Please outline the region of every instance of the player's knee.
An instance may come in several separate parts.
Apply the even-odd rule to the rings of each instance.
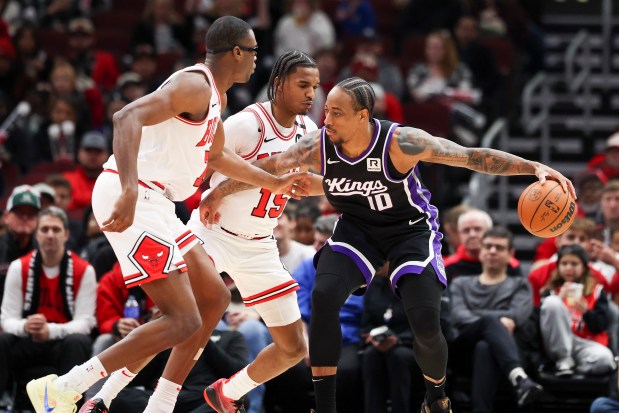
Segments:
[[[312,312],[321,314],[328,313],[333,313],[338,314],[343,304],[349,296],[349,293],[343,281],[336,274],[323,274],[319,277],[317,277],[312,293]]]
[[[294,365],[300,361],[304,358],[308,351],[307,343],[304,338],[301,336],[283,345],[279,346],[280,350],[286,358],[290,363],[290,365]]]
[[[416,340],[421,343],[434,341],[441,335],[440,320],[440,313],[438,309],[429,307],[421,307],[419,308],[414,308],[406,310]]]
[[[176,342],[179,343],[184,341],[190,337],[198,331],[202,326],[202,319],[197,311],[190,314],[187,314],[181,317],[176,317],[173,321],[174,325]]]

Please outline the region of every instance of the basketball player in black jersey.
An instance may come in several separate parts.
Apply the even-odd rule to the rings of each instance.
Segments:
[[[390,263],[390,277],[394,291],[402,300],[415,338],[414,351],[425,380],[426,394],[421,413],[451,412],[451,404],[444,391],[447,359],[447,345],[440,329],[439,318],[441,296],[446,280],[440,248],[442,235],[439,231],[438,212],[430,202],[430,195],[421,182],[417,165],[421,161],[463,167],[479,172],[498,175],[536,175],[542,183],[549,178],[559,181],[563,189],[575,196],[574,187],[561,173],[545,165],[490,148],[465,148],[451,141],[433,136],[422,130],[372,118],[374,95],[371,85],[359,78],[349,78],[336,85],[328,95],[325,107],[325,126],[319,131],[309,134],[286,152],[257,161],[256,165],[272,173],[281,174],[301,165],[323,175],[314,180],[308,191],[297,189],[304,195],[325,194],[333,206],[342,213],[332,237],[315,257],[317,271],[312,298],[312,315],[309,340],[317,413],[335,413],[335,374],[341,348],[339,309],[352,293],[359,293],[371,280],[375,273],[388,259]],[[248,188],[246,184],[228,181],[223,183],[202,202],[200,208],[201,218],[207,223],[216,223],[219,200],[227,194]],[[517,391],[524,394],[533,390],[525,385]]]

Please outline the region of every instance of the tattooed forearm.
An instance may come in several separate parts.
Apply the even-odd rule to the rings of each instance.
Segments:
[[[402,128],[397,138],[401,151],[407,155],[415,157],[419,160],[466,168],[480,172],[499,175],[516,175],[535,174],[536,163],[526,160],[522,158],[505,152],[487,148],[467,148],[449,140],[435,137],[422,130],[413,128]]]
[[[317,131],[307,135],[301,140],[289,148],[287,151],[260,159],[252,164],[276,176],[280,176],[291,171],[298,167],[303,167],[307,166],[316,170],[320,170],[320,133]],[[227,179],[219,184],[215,191],[223,197],[228,195],[255,187],[254,185],[238,181]]]

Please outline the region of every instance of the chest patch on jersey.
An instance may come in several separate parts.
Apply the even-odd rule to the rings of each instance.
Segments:
[[[345,178],[329,178],[324,180],[328,187],[328,192],[335,196],[348,196],[355,195],[368,196],[385,192],[389,189],[380,180],[372,181],[355,181]]]
[[[381,172],[382,168],[381,167],[381,162],[380,158],[368,158],[366,159],[367,163],[367,171],[372,172]]]
[[[131,261],[139,270],[143,275],[157,275],[169,273],[172,257],[172,245],[161,239],[150,234],[143,233],[138,240],[128,257]]]

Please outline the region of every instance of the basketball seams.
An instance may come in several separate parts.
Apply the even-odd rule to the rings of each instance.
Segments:
[[[554,220],[544,227],[535,231],[536,233],[539,232],[543,231],[552,226],[557,220],[558,219],[563,217],[563,213],[567,207],[569,203],[569,197],[565,196],[565,200],[564,204],[559,212],[557,212]],[[562,190],[561,186],[557,182],[557,185],[550,191],[547,194],[542,201],[538,207],[538,210],[542,204],[557,188]],[[537,209],[536,212],[537,214]]]

